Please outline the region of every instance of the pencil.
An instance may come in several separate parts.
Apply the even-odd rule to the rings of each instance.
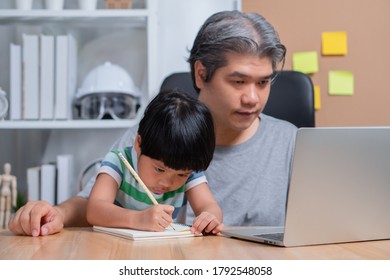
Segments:
[[[120,151],[118,154],[118,155],[127,168],[141,186],[150,199],[153,203],[154,205],[158,205],[158,203],[150,191],[139,176],[126,159]],[[176,230],[171,224],[170,226],[175,230]]]

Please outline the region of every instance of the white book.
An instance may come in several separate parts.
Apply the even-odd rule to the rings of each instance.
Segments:
[[[72,110],[71,104],[73,99],[76,88],[77,54],[77,49],[76,42],[72,35],[68,34],[69,35],[60,35],[56,36],[56,42],[55,83],[55,118],[61,120],[65,120],[73,118],[71,114]]]
[[[33,167],[29,167],[27,170],[27,197],[28,201],[35,201],[40,199],[40,171],[41,167],[40,166],[37,166]]]
[[[67,119],[67,83],[68,77],[67,79],[68,71],[67,73],[68,65],[68,41],[67,36],[63,35],[57,35],[55,45],[56,49],[55,54],[56,58],[55,63],[55,119],[63,119],[63,120]]]
[[[21,47],[22,46],[10,43],[10,48],[10,120],[22,120],[22,60]]]
[[[68,35],[69,45],[69,51],[68,84],[68,108],[67,106],[68,114],[68,119],[73,119],[73,102],[77,88],[77,70],[78,58],[77,43],[75,39],[72,35]]]
[[[116,228],[97,226],[93,226],[93,230],[99,232],[105,233],[133,240],[138,240],[161,239],[172,238],[189,237],[193,237],[202,236],[202,234],[195,234],[190,231],[191,226],[183,224],[174,223],[171,227],[166,227],[165,231],[159,232],[145,231],[123,228]]]
[[[53,205],[55,205],[56,201],[55,202],[56,196],[55,192],[56,188],[56,165],[52,164],[42,164],[41,167],[41,200],[44,200],[48,202]]]
[[[40,118],[44,120],[50,120],[54,118],[54,36],[48,35],[40,35]]]
[[[62,154],[57,156],[57,199],[56,203],[58,204],[70,198],[76,194],[76,184],[73,179],[74,179],[74,159],[73,155],[67,154]]]
[[[33,35],[23,34],[23,88],[23,106],[22,113],[23,119],[32,120],[39,119],[39,40],[38,35]]]

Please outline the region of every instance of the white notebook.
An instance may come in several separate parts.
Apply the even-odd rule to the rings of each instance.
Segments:
[[[105,233],[121,237],[133,240],[140,240],[159,239],[170,238],[191,237],[202,236],[202,234],[195,234],[190,231],[191,226],[187,225],[174,223],[173,226],[175,230],[171,227],[168,227],[165,231],[159,232],[145,231],[123,228],[114,228],[98,226],[93,226],[93,230],[99,232]]]

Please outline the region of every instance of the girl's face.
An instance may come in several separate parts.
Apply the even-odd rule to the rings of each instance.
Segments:
[[[176,170],[166,167],[161,161],[155,160],[149,157],[141,154],[138,158],[138,173],[142,180],[152,193],[161,194],[171,191],[179,189],[188,179],[192,172],[191,170]]]
[[[150,191],[156,194],[161,194],[179,189],[187,180],[191,174],[193,170],[176,170],[166,167],[162,161],[156,160],[149,157],[141,154],[140,145],[141,141],[141,137],[137,135],[134,143],[134,147],[138,157],[138,174]]]

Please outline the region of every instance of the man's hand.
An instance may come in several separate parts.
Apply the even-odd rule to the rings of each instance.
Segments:
[[[10,221],[8,226],[10,231],[20,235],[40,236],[50,235],[59,232],[63,229],[64,225],[64,218],[62,214],[58,208],[53,206],[45,201],[30,201],[25,205],[18,210]]]

